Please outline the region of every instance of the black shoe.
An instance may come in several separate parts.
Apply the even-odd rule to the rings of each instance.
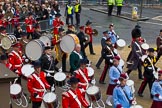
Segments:
[[[97,55],[95,53],[91,53],[91,55]]]
[[[97,69],[101,69],[101,68],[96,66]]]
[[[140,93],[138,93],[138,96],[142,97],[144,96]]]
[[[101,84],[107,84],[105,82],[101,81],[98,82]]]
[[[145,80],[143,79],[145,78],[141,77],[138,79]]]

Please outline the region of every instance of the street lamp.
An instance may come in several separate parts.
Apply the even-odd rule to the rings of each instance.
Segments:
[[[141,0],[140,7],[140,18],[142,18],[142,14],[143,4],[143,0]]]

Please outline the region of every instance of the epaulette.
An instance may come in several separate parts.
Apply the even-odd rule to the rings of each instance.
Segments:
[[[70,97],[68,93],[67,92],[63,92],[62,94],[63,96]]]

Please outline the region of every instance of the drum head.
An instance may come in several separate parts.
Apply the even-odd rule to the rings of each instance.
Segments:
[[[88,77],[90,77],[94,75],[94,69],[90,67],[87,67],[88,73]]]
[[[34,69],[33,65],[29,64],[25,64],[27,65],[23,65],[23,67],[21,69],[22,73],[25,77],[29,77],[34,71]]]
[[[121,39],[119,39],[118,41],[117,39],[117,44],[119,47],[123,47],[127,45],[126,44],[125,40]]]
[[[10,87],[10,94],[15,95],[19,94],[20,93],[22,89],[20,85],[18,84],[12,84]]]
[[[47,36],[41,36],[39,39],[43,42],[45,46],[51,46],[51,39]]]
[[[27,44],[25,49],[25,53],[28,58],[33,61],[38,60],[42,55],[44,48],[44,44],[39,40],[33,40],[31,41]]]
[[[95,86],[92,86],[90,87],[86,90],[87,95],[88,94],[89,95],[93,95],[99,92],[99,87]]]
[[[134,81],[130,80],[127,80],[126,85],[130,86],[134,85]]]
[[[144,60],[149,56],[147,55],[143,55],[141,59],[142,62],[144,62]]]
[[[146,43],[144,43],[141,45],[142,49],[147,50],[149,49],[149,45]]]
[[[63,52],[64,51],[66,53],[70,53],[74,50],[75,46],[75,41],[72,36],[67,35],[63,37],[60,43],[60,46]]]
[[[119,64],[120,66],[124,66],[125,63],[123,59],[120,59]]]
[[[59,81],[64,81],[66,79],[66,75],[62,72],[57,72],[54,76],[54,78],[55,80],[61,82]]]
[[[133,105],[129,108],[144,108],[140,105]]]
[[[55,101],[56,99],[56,94],[52,92],[50,92],[46,93],[43,97],[43,101],[47,103],[50,103]]]
[[[9,37],[5,36],[7,37],[3,37],[1,40],[2,47],[1,45],[1,47],[6,50],[10,48],[11,48],[12,44],[12,42]]]

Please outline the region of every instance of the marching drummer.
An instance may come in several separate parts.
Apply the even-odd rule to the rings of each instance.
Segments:
[[[119,78],[121,73],[122,73],[122,68],[119,64],[120,58],[121,57],[115,56],[113,60],[113,66],[110,67],[109,74],[109,80],[110,78],[109,83],[107,90],[107,93],[106,93],[108,96],[106,102],[107,105],[112,106],[111,102],[112,98],[113,91],[115,87],[119,84],[120,84]]]
[[[151,93],[153,96],[153,100],[151,108],[162,108],[162,70],[158,71],[158,80],[156,80],[153,84],[151,91]]]
[[[84,108],[88,108],[90,107],[88,103],[84,97],[83,94],[84,93],[83,90],[79,89],[78,86],[78,79],[74,77],[71,77],[69,81],[68,82],[71,86],[71,87],[67,92],[63,92],[62,95],[62,108],[81,108],[83,106]]]
[[[12,66],[13,65],[8,62],[8,58],[7,55],[1,55],[0,58],[0,63],[4,64],[8,69],[11,69]]]
[[[48,83],[52,86],[54,83],[54,79],[53,78],[55,69],[57,72],[58,70],[59,69],[55,66],[54,57],[52,55],[52,47],[49,46],[45,47],[44,52],[44,53],[41,58],[40,61],[41,59],[41,67],[44,72],[46,72],[47,75],[46,76]]]
[[[80,68],[78,70],[74,71],[74,73],[76,78],[79,79],[78,87],[83,88],[85,90],[89,87],[89,83],[91,80],[88,76],[88,68],[87,70],[86,65],[88,61],[85,59],[81,59],[80,62]]]
[[[126,85],[127,77],[128,76],[124,73],[122,73],[121,75],[120,73],[119,82],[120,80],[120,85],[118,85],[114,88],[113,95],[113,100],[115,108],[130,108],[131,105],[136,103],[136,101],[134,97],[133,99],[133,94],[129,86]]]
[[[46,90],[46,89],[50,89],[51,86],[50,86],[46,80],[45,76],[46,76],[44,72],[41,71],[41,63],[37,61],[34,63],[34,69],[35,69],[34,73],[29,76],[27,84],[28,89],[31,95],[30,98],[31,96],[32,104],[32,108],[40,108],[42,101],[43,95],[45,94]],[[54,91],[54,90],[55,89],[51,90]]]
[[[76,34],[75,27],[74,25],[68,25],[68,31],[67,29],[66,34]]]
[[[155,64],[157,61],[156,57],[154,55],[154,48],[150,48],[146,51],[148,51],[148,55],[144,60],[143,67],[144,65],[144,80],[142,82],[140,87],[138,91],[138,95],[141,97],[143,97],[143,92],[148,82],[149,86],[150,92],[150,97],[153,98],[151,94],[151,91],[152,85],[155,79],[154,74],[157,69],[155,66]]]

